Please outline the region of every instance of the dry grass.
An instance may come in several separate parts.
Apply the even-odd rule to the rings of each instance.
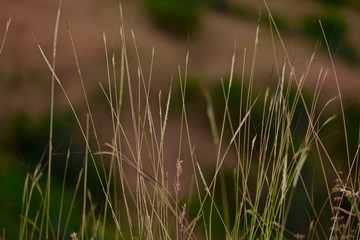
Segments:
[[[133,42],[129,44],[125,37],[125,26],[120,26],[121,46],[120,61],[116,60],[113,52],[108,53],[107,38],[103,34],[107,71],[107,82],[99,86],[107,101],[110,116],[108,124],[112,128],[110,142],[101,142],[98,136],[101,126],[97,126],[94,117],[94,111],[88,98],[70,27],[68,32],[86,105],[86,120],[82,122],[79,115],[80,109],[75,109],[58,75],[55,64],[58,20],[55,27],[53,54],[51,58],[46,56],[40,45],[38,47],[52,75],[52,98],[56,87],[61,91],[68,102],[84,142],[83,164],[77,176],[70,203],[64,201],[67,171],[71,166],[71,150],[67,152],[60,204],[56,213],[51,210],[54,197],[52,192],[53,150],[52,142],[53,132],[53,97],[51,101],[50,135],[47,164],[39,165],[33,173],[29,172],[24,185],[19,239],[43,238],[48,239],[97,239],[215,239],[219,238],[232,239],[322,239],[360,238],[360,233],[358,225],[359,216],[358,167],[358,150],[352,155],[348,141],[345,113],[338,77],[336,81],[339,94],[321,106],[319,100],[327,72],[320,71],[316,86],[309,102],[304,96],[303,87],[307,79],[307,71],[311,66],[314,55],[310,58],[307,68],[300,76],[296,75],[295,67],[288,55],[283,62],[276,59],[275,73],[278,79],[275,89],[268,88],[262,93],[256,92],[253,88],[259,42],[260,27],[257,27],[253,53],[249,58],[246,48],[241,57],[244,69],[250,67],[250,77],[242,76],[239,97],[239,116],[234,116],[230,102],[231,93],[235,79],[233,74],[238,55],[235,47],[229,81],[222,80],[222,100],[224,104],[220,118],[216,117],[212,96],[205,90],[209,124],[216,152],[214,168],[210,175],[203,170],[206,166],[197,159],[197,152],[205,149],[195,149],[192,138],[192,128],[186,103],[188,54],[184,68],[179,66],[177,74],[181,99],[180,122],[178,127],[179,145],[174,148],[178,151],[177,161],[173,164],[174,176],[168,176],[165,144],[167,135],[175,133],[167,131],[174,86],[171,82],[165,98],[159,93],[158,106],[151,94],[151,67],[149,77],[144,74],[141,64],[135,34],[131,31]],[[335,116],[325,117],[328,106],[335,103],[339,104],[346,151],[347,168],[340,173],[321,135],[322,131],[332,122]],[[299,233],[293,232],[288,228],[288,222],[298,218],[290,214],[293,206],[298,200],[296,193],[299,188],[303,189],[307,207],[299,211],[307,211],[308,219],[297,219],[309,224],[308,231]],[[326,184],[325,201],[318,203],[314,196],[313,181],[304,180],[303,170],[310,160],[310,155],[320,166],[316,177]],[[302,139],[296,140],[296,108],[303,105],[305,117]],[[104,202],[95,203],[89,180],[91,172],[96,175]],[[274,41],[279,41],[287,55],[287,50],[268,9]],[[128,57],[129,48],[134,50],[137,61],[136,77],[132,73]],[[234,162],[231,178],[227,178],[225,163],[230,160]],[[183,157],[187,148],[191,168],[185,170]],[[262,122],[255,128],[253,118],[259,108]],[[77,202],[81,203],[81,217],[72,214]],[[69,226],[70,218],[81,218],[79,226]],[[321,221],[326,213],[332,217],[332,226]],[[192,178],[192,185],[183,185],[184,178]],[[132,122],[124,122],[123,114],[129,114]],[[343,206],[344,202],[350,203],[350,209]],[[58,18],[62,12],[60,0]],[[334,63],[330,70],[336,73]],[[45,174],[45,187],[41,181]],[[36,194],[41,200],[33,200]],[[331,182],[335,175],[337,183]]]

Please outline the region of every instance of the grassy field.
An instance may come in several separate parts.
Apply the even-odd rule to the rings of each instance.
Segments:
[[[106,33],[102,35],[106,65],[104,81],[99,84],[98,95],[88,95],[70,24],[67,29],[73,52],[73,57],[81,87],[79,94],[84,98],[83,106],[74,104],[56,66],[58,29],[61,10],[60,5],[54,31],[53,52],[46,55],[41,44],[36,45],[51,75],[51,89],[50,112],[40,124],[24,123],[15,124],[16,133],[32,142],[26,148],[30,152],[41,145],[43,156],[18,171],[1,173],[1,178],[8,183],[2,191],[11,193],[16,201],[2,206],[1,211],[6,212],[10,205],[18,215],[8,217],[8,225],[4,225],[0,239],[137,239],[360,239],[359,217],[359,115],[358,104],[344,99],[332,54],[325,32],[320,40],[327,50],[331,66],[327,69],[320,69],[313,91],[304,90],[316,52],[311,57],[305,69],[299,75],[268,8],[270,27],[273,33],[273,42],[281,45],[286,57],[280,60],[275,57],[274,76],[276,84],[264,89],[254,87],[257,57],[261,27],[257,27],[252,51],[235,47],[228,74],[217,84],[208,87],[187,75],[191,51],[186,56],[183,64],[175,70],[166,89],[152,89],[154,59],[156,49],[152,49],[150,69],[143,69],[135,33],[125,25],[119,25],[118,53],[109,45]],[[329,73],[335,75],[337,95],[324,100],[322,90]],[[58,113],[54,103],[56,92],[60,92],[70,108],[70,113]],[[233,75],[238,62],[243,73],[239,76]],[[193,133],[201,130],[207,140],[197,138]],[[11,19],[7,25],[0,51],[1,55]],[[26,127],[32,125],[34,134]],[[118,14],[122,18],[121,5]]]

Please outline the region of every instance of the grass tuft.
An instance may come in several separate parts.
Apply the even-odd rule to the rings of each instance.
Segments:
[[[254,84],[261,28],[257,26],[251,61],[248,61],[248,50],[244,49],[242,59],[242,75],[239,81],[234,75],[238,52],[235,44],[228,80],[221,79],[221,96],[213,96],[208,88],[203,88],[201,92],[206,102],[208,126],[204,127],[212,136],[213,144],[207,149],[198,149],[193,138],[195,130],[192,120],[197,113],[189,109],[187,100],[189,51],[184,66],[178,66],[178,77],[172,76],[167,92],[151,88],[155,49],[153,50],[149,69],[144,69],[137,46],[136,33],[130,29],[131,41],[127,37],[127,30],[123,24],[122,8],[119,4],[120,26],[120,59],[108,49],[106,33],[102,34],[106,68],[105,83],[99,83],[105,102],[106,126],[99,124],[97,110],[89,99],[74,41],[68,24],[67,28],[79,80],[84,98],[85,107],[81,110],[75,107],[56,70],[57,35],[62,1],[60,1],[55,30],[52,60],[46,56],[40,44],[38,48],[51,73],[51,110],[48,158],[45,164],[39,164],[33,173],[29,172],[24,181],[19,239],[164,239],[318,239],[359,238],[360,203],[358,161],[360,144],[356,148],[356,153],[351,151],[340,84],[328,45],[329,57],[332,63],[331,69],[335,76],[338,95],[323,104],[319,101],[328,71],[320,71],[316,86],[308,98],[304,89],[315,53],[311,57],[306,69],[298,75],[266,2],[272,33],[277,83],[274,89],[268,88],[264,91],[256,91]],[[68,103],[83,141],[83,151],[78,155],[70,150],[66,152],[59,204],[56,200],[54,187],[57,183],[53,176],[55,155],[53,147],[54,93],[57,88],[62,92]],[[346,162],[341,171],[326,139],[326,129],[341,115]],[[77,172],[75,186],[68,186],[69,170],[76,159],[83,162]],[[174,88],[180,92],[180,113],[173,110]],[[275,41],[280,42],[286,57],[279,62],[275,49]],[[199,159],[198,151],[209,151],[215,149],[212,159]],[[339,104],[341,113],[332,114],[328,107],[332,104]],[[81,111],[87,112],[85,122],[80,116]],[[133,52],[131,63],[135,59],[135,66],[130,63],[129,52]],[[306,224],[306,228],[296,226],[300,221]],[[178,90],[173,83],[177,77],[179,82]],[[247,68],[251,68],[249,76],[244,75]],[[173,136],[179,138],[177,143],[172,142]],[[173,122],[179,122],[174,129]]]

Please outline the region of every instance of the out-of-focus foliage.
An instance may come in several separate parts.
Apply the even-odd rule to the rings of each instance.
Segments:
[[[316,1],[322,2],[328,4],[333,4],[342,5],[347,3],[349,1],[345,0],[318,0]]]
[[[200,13],[199,9],[197,5],[190,1],[172,0],[147,0],[146,3],[146,8],[148,12],[156,24],[160,27],[175,34],[186,35],[195,31],[199,27],[200,21]]]
[[[302,24],[302,29],[303,33],[311,37],[316,38],[322,36],[322,32],[321,28],[319,24],[319,20],[320,20],[325,33],[327,38],[334,42],[340,43],[343,39],[346,33],[347,24],[345,20],[341,15],[332,11],[330,12],[326,12],[319,16],[313,16],[311,15],[304,18]]]
[[[193,0],[195,1],[187,0],[146,0],[146,7],[147,11],[152,18],[155,23],[160,27],[170,32],[180,35],[186,35],[194,32],[199,28],[201,20],[201,16],[200,9],[205,8],[209,8],[218,11],[225,12],[229,9],[229,5],[226,0]]]
[[[301,28],[300,30],[304,35],[314,39],[318,39],[323,37],[323,30],[327,40],[329,44],[330,51],[334,54],[338,54],[349,62],[353,64],[358,62],[358,57],[355,49],[348,41],[346,37],[347,29],[348,24],[347,23],[343,16],[334,11],[325,11],[322,15],[318,16],[309,15],[304,18],[301,24]],[[325,43],[323,46],[326,47]]]
[[[322,3],[330,5],[343,6],[347,6],[360,8],[360,1],[358,0],[317,0],[318,2],[322,2]]]

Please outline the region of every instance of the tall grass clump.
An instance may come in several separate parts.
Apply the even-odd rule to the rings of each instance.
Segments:
[[[253,53],[249,53],[245,48],[240,59],[236,48],[229,69],[229,79],[221,81],[221,96],[216,99],[222,103],[220,111],[214,104],[215,97],[204,87],[202,91],[209,122],[208,129],[212,135],[215,154],[207,163],[198,158],[197,152],[209,149],[196,149],[192,138],[194,129],[190,120],[191,112],[186,105],[189,52],[186,56],[184,67],[179,66],[166,93],[151,88],[153,66],[155,55],[154,48],[149,71],[143,69],[134,31],[125,29],[120,6],[120,53],[109,51],[106,34],[103,34],[107,81],[99,84],[106,102],[108,121],[105,126],[97,125],[96,110],[89,101],[75,45],[69,25],[68,33],[86,107],[79,109],[75,107],[56,70],[56,43],[61,7],[60,3],[56,25],[52,58],[47,57],[40,44],[38,49],[50,71],[52,80],[50,134],[47,159],[39,164],[34,172],[29,172],[24,183],[19,239],[239,239],[339,239],[343,237],[358,239],[360,234],[358,223],[359,218],[358,147],[355,152],[350,152],[342,95],[334,65],[328,70],[320,70],[316,85],[310,97],[305,97],[304,88],[315,53],[311,57],[304,72],[299,76],[268,10],[274,42],[279,41],[285,53],[285,60],[279,63],[274,46],[275,70],[278,82],[274,88],[258,91],[254,87],[260,26],[257,27]],[[66,99],[73,114],[83,141],[83,150],[81,155],[76,155],[69,149],[64,156],[65,169],[61,183],[60,202],[55,206],[53,167],[52,124],[54,120],[54,91],[61,91]],[[322,137],[323,133],[335,118],[341,118],[343,138],[346,162],[340,171]],[[323,104],[320,100],[324,82],[331,69],[336,78],[338,95]],[[237,84],[237,110],[231,102],[235,81],[234,72],[237,60],[242,62],[243,74]],[[82,164],[71,187],[68,182],[68,169],[81,156]],[[172,111],[173,91],[180,92],[181,105],[179,111]],[[169,123],[173,114],[180,119],[175,131],[169,131]],[[340,113],[336,115],[329,114],[329,106],[340,105]],[[172,134],[180,140],[175,144],[167,141]],[[135,68],[128,57],[131,50],[135,58]],[[317,199],[319,183],[323,183],[321,197]],[[168,158],[168,151],[176,152],[176,159]],[[105,141],[101,135],[109,128],[109,133]],[[305,171],[316,167],[314,176]],[[244,75],[247,68],[251,69],[249,77]],[[297,229],[296,223],[307,226]],[[128,32],[131,36],[130,44],[127,36]],[[299,107],[303,112],[299,118]],[[100,187],[94,191],[94,184]]]

